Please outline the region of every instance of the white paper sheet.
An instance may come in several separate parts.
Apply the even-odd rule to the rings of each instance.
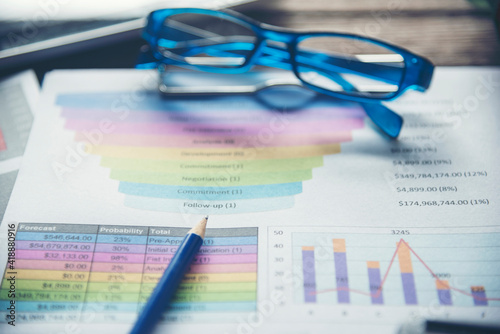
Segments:
[[[196,279],[205,288],[248,280],[246,295],[200,292],[183,300],[193,309],[202,304],[202,311],[174,311],[158,327],[158,332],[280,333],[367,332],[393,333],[404,320],[417,317],[500,323],[500,249],[498,149],[499,138],[500,72],[497,68],[450,68],[437,68],[430,90],[425,93],[409,92],[396,101],[386,104],[405,117],[405,126],[398,141],[386,140],[355,104],[314,102],[299,111],[284,113],[268,110],[252,98],[169,101],[155,97],[157,81],[155,72],[127,70],[55,71],[45,78],[42,101],[14,191],[1,228],[2,248],[6,248],[9,224],[16,224],[21,239],[16,251],[16,283],[34,282],[31,289],[18,286],[16,327],[1,323],[3,333],[67,333],[126,332],[134,319],[137,309],[124,311],[133,302],[104,300],[117,295],[109,291],[100,295],[100,312],[89,313],[94,283],[132,287],[151,277],[144,271],[134,272],[126,254],[141,236],[134,227],[189,227],[201,217],[201,213],[210,209],[209,227],[231,235],[232,252],[242,255],[257,235],[257,246],[256,269],[237,257],[238,267]],[[76,263],[71,252],[54,248],[82,246],[72,232],[103,248],[94,250],[90,268],[56,270],[56,265]],[[50,280],[82,284],[90,290],[73,295],[65,287],[42,286]],[[110,241],[98,234],[83,236],[81,224],[93,226],[121,240]],[[117,267],[107,270],[97,257],[110,251]],[[200,261],[201,276],[219,268]],[[3,281],[1,298],[2,312],[9,305]],[[207,193],[218,185],[228,192],[218,194],[220,200]],[[50,311],[68,302],[83,308]],[[140,292],[127,292],[119,298],[140,297]],[[7,262],[7,253],[2,249],[2,264]],[[81,304],[67,298],[84,298]],[[258,231],[233,230],[256,227]]]

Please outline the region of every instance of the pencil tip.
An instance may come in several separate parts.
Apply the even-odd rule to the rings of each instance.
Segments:
[[[203,239],[205,235],[206,227],[208,219],[208,215],[207,215],[197,224],[187,233],[197,234]]]

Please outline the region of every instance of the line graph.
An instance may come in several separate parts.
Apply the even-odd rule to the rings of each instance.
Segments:
[[[440,279],[428,265],[420,257],[411,247],[404,239],[400,239],[400,240],[397,244],[396,249],[389,263],[389,265],[379,286],[375,293],[363,291],[355,289],[350,289],[345,287],[341,287],[332,289],[328,289],[317,291],[313,291],[309,294],[317,294],[330,292],[343,291],[348,291],[372,297],[373,298],[378,298],[381,296],[383,287],[386,281],[392,266],[393,266],[398,251],[401,247],[403,245],[408,248],[411,252],[436,280],[438,285],[447,287],[449,289],[481,301],[500,301],[500,298],[489,298],[480,296],[475,293],[470,293],[461,289],[448,285],[448,281]]]
[[[271,256],[271,269],[274,273],[271,285],[288,289],[294,303],[309,305],[319,304],[344,305],[414,306],[423,307],[437,305],[448,308],[459,307],[500,307],[500,228],[495,227],[479,229],[475,228],[446,229],[442,228],[413,228],[404,230],[388,228],[351,228],[313,227],[309,228],[289,227],[270,228]],[[280,276],[293,278],[294,284],[288,287],[280,282]]]

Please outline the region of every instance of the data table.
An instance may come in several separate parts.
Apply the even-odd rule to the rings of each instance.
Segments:
[[[185,228],[108,225],[19,223],[17,227],[14,268],[7,268],[0,292],[0,303],[3,314],[10,302],[9,294],[10,276],[15,277],[17,315],[20,321],[53,321],[132,322],[147,300],[189,229]],[[211,318],[215,320],[213,313],[235,313],[256,311],[257,273],[257,228],[222,228],[207,230],[204,243],[185,277],[169,310],[163,319],[167,321],[178,321],[180,313],[182,318],[191,320]]]

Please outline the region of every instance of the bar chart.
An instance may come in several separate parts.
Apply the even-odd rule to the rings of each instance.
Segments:
[[[378,228],[367,229],[325,228],[312,228],[307,229],[299,228],[276,228],[279,233],[270,239],[273,245],[272,258],[277,262],[272,264],[276,273],[289,271],[294,280],[293,301],[299,304],[305,304],[404,306],[422,306],[439,305],[443,307],[457,306],[462,307],[500,307],[500,231],[496,230],[488,233],[465,233],[459,230],[434,229],[430,230],[418,229],[405,230]],[[279,287],[280,281],[276,280],[275,285]]]
[[[323,166],[323,156],[341,153],[341,143],[352,141],[352,131],[363,128],[365,114],[359,105],[333,100],[326,97],[318,98],[297,110],[287,111],[270,109],[251,96],[233,96],[174,98],[165,99],[155,93],[142,93],[141,98],[120,108],[115,105],[125,97],[136,98],[133,92],[107,93],[66,94],[57,97],[65,129],[74,133],[74,141],[85,144],[88,153],[101,157],[99,168],[110,169],[109,179],[119,182],[117,191],[124,194],[124,206],[153,211],[180,212],[206,214],[225,214],[281,210],[294,207],[294,197],[302,192],[302,182],[312,179],[312,169]]]
[[[21,321],[75,321],[111,323],[115,322],[128,323],[133,321],[144,305],[189,228],[104,225],[48,224],[20,223],[17,231],[15,268],[6,271],[0,290],[0,304],[5,311],[9,303],[9,272],[16,271],[16,306]],[[164,316],[164,321],[175,321],[184,315],[189,315],[192,321],[211,319],[219,321],[218,314],[228,320],[232,316],[256,310],[257,286],[257,228],[227,228],[223,229],[207,229],[204,243],[184,279],[168,311]]]

